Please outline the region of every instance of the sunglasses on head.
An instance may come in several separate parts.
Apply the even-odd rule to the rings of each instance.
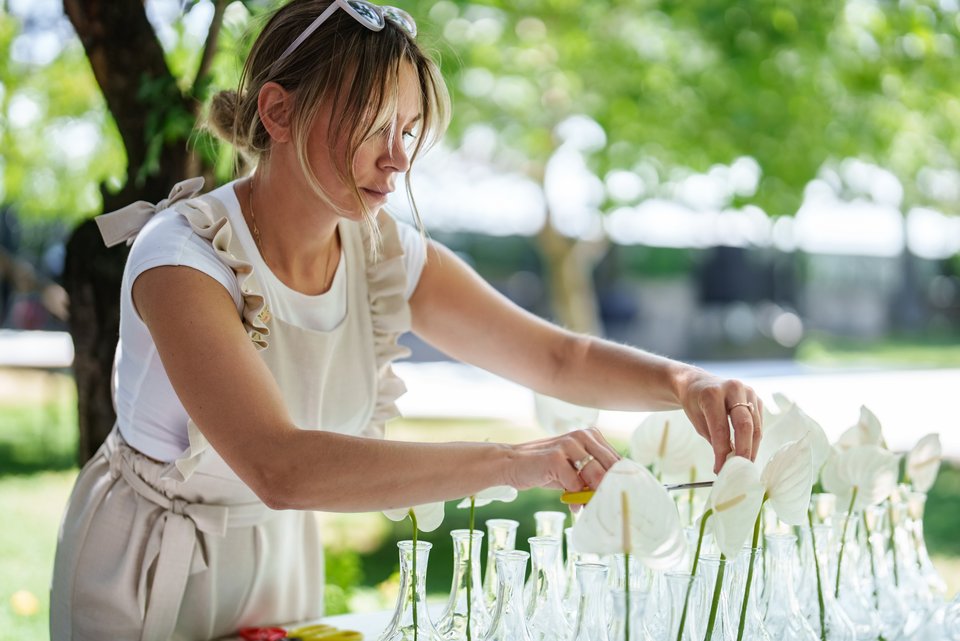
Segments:
[[[291,54],[318,28],[339,8],[345,11],[360,24],[372,31],[378,32],[385,29],[387,19],[399,27],[411,37],[417,37],[417,26],[410,14],[400,8],[389,6],[381,6],[365,0],[333,0],[327,8],[291,43],[276,61],[281,61]]]

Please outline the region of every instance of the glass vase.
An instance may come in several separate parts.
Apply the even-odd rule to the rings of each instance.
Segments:
[[[480,552],[483,532],[476,530],[471,531],[467,529],[451,530],[454,550],[453,578],[450,595],[445,609],[435,627],[447,641],[471,641],[480,639],[489,626],[490,616],[485,604],[480,578]],[[469,626],[467,620],[467,602],[471,602]]]
[[[770,637],[779,641],[819,641],[814,631],[801,611],[794,589],[794,572],[797,556],[796,537],[788,534],[769,534],[765,536],[768,562],[768,568],[761,600],[761,615]]]
[[[729,615],[731,609],[729,605],[729,595],[731,591],[732,568],[728,567],[733,564],[727,559],[721,556],[710,555],[700,556],[698,574],[704,584],[704,602],[705,610],[702,617],[703,641],[735,641],[736,630],[732,627]]]
[[[398,542],[400,562],[400,587],[395,611],[387,628],[379,637],[379,641],[444,641],[443,637],[436,630],[431,620],[426,602],[425,580],[429,555],[432,544],[428,542],[418,541],[415,554],[412,540]]]
[[[564,567],[563,547],[565,526],[567,517],[567,513],[556,511],[539,511],[534,513],[535,527],[535,536],[555,538],[560,541],[560,552],[554,561],[557,573],[557,582],[560,587],[562,595],[566,590],[566,575]],[[526,587],[528,599],[533,585],[529,581]]]
[[[608,634],[607,592],[606,587],[608,568],[602,564],[577,561],[575,568],[575,577],[579,587],[580,598],[576,614],[576,619],[572,637],[573,641],[610,641]]]
[[[730,569],[732,569],[730,584],[730,596],[728,600],[729,616],[733,638],[743,641],[772,641],[763,621],[760,606],[765,580],[763,562],[764,553],[762,548],[745,546]],[[749,597],[744,608],[744,595]],[[753,568],[752,573],[750,567],[752,558]],[[750,587],[747,595],[748,582]]]
[[[498,589],[498,573],[495,554],[499,551],[511,551],[515,549],[516,534],[519,524],[516,520],[508,519],[491,519],[486,521],[487,533],[487,549],[486,570],[483,581],[484,600],[491,615],[495,608]]]
[[[873,581],[870,585],[869,593],[872,598],[880,620],[880,634],[885,639],[896,639],[900,637],[906,624],[908,614],[904,605],[900,599],[892,580],[887,553],[887,539],[882,532],[875,532],[869,535],[868,542],[871,555],[870,563]],[[877,506],[873,511],[884,511],[883,507]]]
[[[530,556],[527,552],[514,550],[502,550],[495,553],[495,561],[497,568],[498,586],[495,612],[489,629],[482,641],[532,641],[526,623],[523,599],[523,588],[527,562]]]
[[[846,538],[841,542],[842,557],[838,556],[839,574],[831,582],[831,587],[840,607],[853,625],[858,639],[876,639],[880,632],[881,626],[880,619],[870,595],[869,585],[862,580],[861,569],[869,566],[869,556],[865,555],[861,547],[859,534],[862,527],[862,516],[858,510],[844,515],[840,523],[847,523],[845,531],[842,525],[839,533]]]
[[[923,522],[925,510],[926,494],[919,492],[910,492],[907,496],[907,516],[906,527],[914,546],[916,560],[920,574],[926,582],[935,601],[941,601],[946,597],[947,587],[943,579],[937,571],[930,558],[925,542]]]
[[[702,579],[687,572],[667,572],[662,575],[666,597],[663,601],[665,615],[665,624],[662,629],[647,629],[647,636],[652,641],[703,641],[704,627],[706,620],[706,605]],[[618,641],[615,636],[612,641]]]
[[[533,641],[551,641],[567,639],[572,630],[562,606],[562,589],[559,583],[556,562],[560,555],[560,540],[553,537],[531,537],[529,541],[531,558],[531,576],[528,584],[533,588],[527,606],[527,625]]]
[[[609,627],[611,640],[624,639],[627,615],[626,592],[629,586],[630,632],[630,639],[639,639],[647,619],[645,617],[647,604],[654,580],[652,574],[635,555],[630,556],[628,570],[625,554],[620,553],[608,556],[606,566],[608,570],[606,591],[608,611],[613,613]]]
[[[813,600],[804,611],[811,626],[819,638],[828,641],[858,641],[853,624],[842,610],[834,596],[835,563],[834,552],[835,548],[832,540],[833,526],[828,524],[814,525],[812,536],[809,537],[814,565],[813,580]],[[816,581],[817,570],[819,571],[820,583],[818,588]]]
[[[563,599],[563,609],[572,625],[575,619],[580,597],[579,583],[576,579],[575,567],[578,560],[593,563],[598,563],[602,561],[598,554],[582,553],[575,550],[572,541],[572,528],[566,528],[564,532],[567,552],[564,572],[566,577]]]

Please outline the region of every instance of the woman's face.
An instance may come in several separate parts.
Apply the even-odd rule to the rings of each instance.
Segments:
[[[409,169],[409,150],[413,147],[414,135],[419,132],[420,108],[420,87],[416,71],[411,63],[403,63],[400,68],[398,83],[397,123],[391,139],[389,128],[374,133],[362,143],[356,155],[353,168],[357,186],[367,208],[374,213],[386,203],[387,197],[396,187],[397,175]],[[349,151],[346,136],[333,136],[334,148],[330,148],[331,140],[329,133],[330,124],[329,111],[322,109],[316,119],[308,140],[309,159],[325,191],[348,219],[361,220],[363,213],[350,186],[339,179],[333,159],[345,159]]]

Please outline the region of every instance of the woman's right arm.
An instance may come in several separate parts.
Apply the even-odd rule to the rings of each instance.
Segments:
[[[163,266],[144,271],[133,284],[133,298],[137,311],[149,329],[170,382],[188,414],[231,468],[267,505],[277,509],[316,509],[328,511],[371,511],[398,508],[467,496],[493,485],[510,485],[520,489],[541,486],[578,490],[585,482],[594,488],[618,456],[595,429],[518,445],[483,443],[410,443],[349,436],[317,429],[300,429],[294,425],[272,374],[257,353],[237,314],[235,303],[221,284],[203,272],[184,266]],[[589,454],[595,456],[599,464],[590,464],[578,475],[571,464]]]

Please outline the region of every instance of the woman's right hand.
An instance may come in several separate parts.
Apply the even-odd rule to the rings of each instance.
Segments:
[[[546,487],[568,491],[577,491],[587,487],[596,489],[608,469],[621,458],[597,428],[575,431],[562,435],[519,444],[511,446],[512,461],[507,470],[506,484],[520,490],[536,487]],[[581,469],[576,470],[579,462]]]

